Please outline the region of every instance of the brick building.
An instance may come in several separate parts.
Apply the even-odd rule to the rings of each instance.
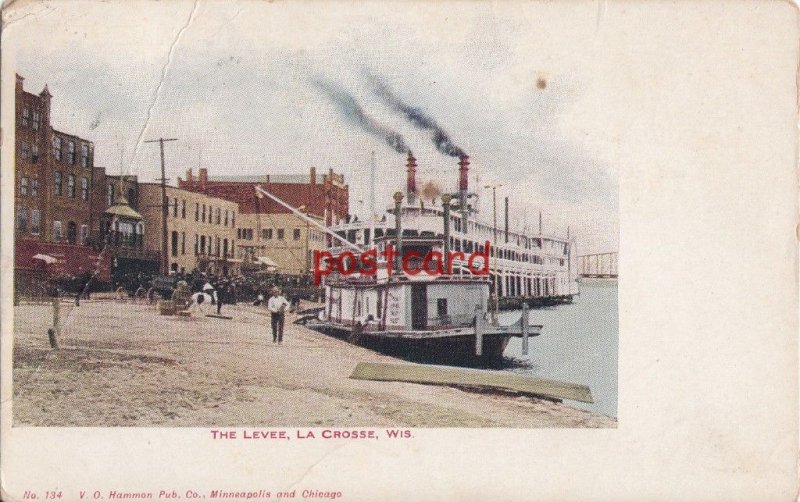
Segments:
[[[209,177],[207,169],[201,168],[196,179],[191,170],[187,171],[185,181],[179,178],[178,187],[237,202],[241,214],[237,226],[237,243],[236,256],[247,262],[262,260],[274,264],[281,273],[300,274],[307,270],[313,250],[326,248],[326,239],[323,232],[293,214],[290,210],[267,197],[258,197],[254,186],[260,186],[295,208],[301,209],[314,220],[328,226],[339,223],[347,217],[349,210],[349,189],[342,176],[331,171],[318,177],[313,166],[307,175],[221,176]]]
[[[62,266],[58,273],[70,275],[84,272],[100,267],[102,279],[107,278],[109,256],[98,256],[97,251],[84,245],[90,243],[92,233],[98,231],[105,206],[98,204],[97,189],[105,184],[105,170],[94,166],[94,146],[91,141],[54,129],[51,123],[51,95],[46,85],[38,95],[23,90],[24,78],[16,74],[15,98],[15,268],[29,270],[36,265],[30,258],[37,254],[48,254],[60,259]]]
[[[315,168],[311,167],[308,175],[223,176],[208,178],[207,169],[201,167],[198,177],[194,177],[191,170],[187,171],[185,181],[179,178],[177,187],[233,201],[239,205],[240,212],[244,214],[291,214],[288,209],[268,198],[260,199],[256,197],[255,186],[259,185],[297,209],[304,205],[309,213],[322,216],[327,226],[335,224],[345,219],[349,211],[349,188],[344,182],[344,176],[329,170],[328,174],[317,176]]]
[[[93,164],[94,146],[91,141],[53,129],[50,120],[51,95],[46,85],[41,93],[36,95],[23,90],[23,77],[16,75],[16,144],[15,237],[20,238],[35,239],[39,241],[74,244],[84,244],[91,231],[99,228],[99,217],[106,207],[95,207],[92,192],[104,183],[105,172],[103,168],[95,169]]]
[[[190,272],[195,269],[213,274],[233,274],[238,272],[240,260],[235,257],[237,219],[239,218],[239,208],[235,202],[174,187],[166,186],[168,204],[167,227],[167,251],[169,262],[169,270],[177,272]],[[160,253],[161,249],[162,223],[162,200],[161,185],[157,183],[138,183],[138,208],[144,220],[145,235],[144,240],[145,249]]]

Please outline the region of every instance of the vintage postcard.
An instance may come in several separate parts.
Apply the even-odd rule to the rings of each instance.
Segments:
[[[334,2],[44,0],[7,2],[2,16],[2,424],[0,467],[3,501],[58,501],[142,499],[313,500],[667,500],[794,499],[797,494],[797,119],[798,11],[791,3],[703,2],[682,6],[667,2]]]

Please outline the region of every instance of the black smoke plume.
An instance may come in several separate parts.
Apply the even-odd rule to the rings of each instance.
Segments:
[[[352,95],[335,84],[318,79],[313,79],[312,84],[328,96],[337,107],[343,116],[369,133],[382,139],[392,148],[399,153],[405,153],[409,151],[402,135],[381,124],[367,114]]]
[[[432,140],[437,149],[443,154],[454,157],[460,157],[466,155],[462,149],[455,145],[448,135],[437,123],[434,119],[421,110],[406,103],[396,96],[380,78],[374,75],[367,73],[369,79],[373,85],[373,89],[376,95],[380,97],[388,106],[404,115],[407,120],[417,128],[430,131]]]

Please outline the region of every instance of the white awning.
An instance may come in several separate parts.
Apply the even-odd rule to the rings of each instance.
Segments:
[[[276,268],[278,267],[277,263],[267,256],[258,256],[260,257],[256,257],[256,263],[262,264],[267,266]]]
[[[52,256],[45,254],[37,254],[32,257],[32,259],[44,261],[47,264],[53,264],[58,262],[58,259]]]

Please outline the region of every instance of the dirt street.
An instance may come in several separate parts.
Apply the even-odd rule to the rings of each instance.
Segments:
[[[226,306],[222,311],[234,320],[210,319],[197,310],[191,318],[160,316],[154,306],[110,301],[85,301],[77,308],[65,304],[61,350],[50,350],[46,333],[52,322],[52,306],[24,304],[15,308],[14,391],[13,413],[15,426],[198,426],[343,427],[347,426],[464,427],[616,427],[615,419],[560,404],[524,396],[470,392],[455,388],[392,382],[361,381],[347,378],[359,361],[394,362],[398,360],[292,324],[288,315],[283,345],[272,344],[266,310],[248,305]]]

